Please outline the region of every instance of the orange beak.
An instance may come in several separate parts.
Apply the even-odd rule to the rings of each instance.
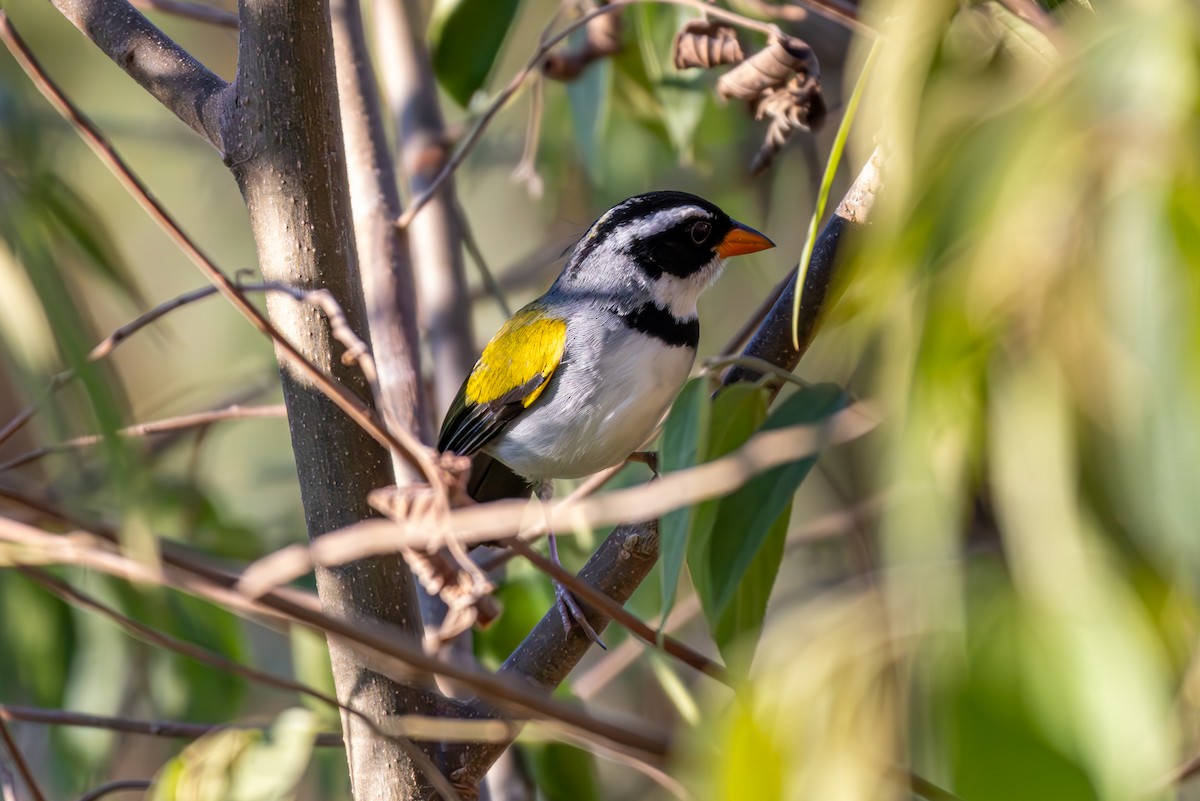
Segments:
[[[724,258],[752,253],[775,247],[775,243],[759,232],[741,223],[734,221],[733,226],[716,248],[717,253]]]

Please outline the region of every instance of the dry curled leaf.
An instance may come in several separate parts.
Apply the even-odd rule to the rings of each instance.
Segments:
[[[491,596],[494,587],[469,557],[463,544],[448,538],[446,545],[432,554],[404,546],[397,548],[422,587],[432,596],[439,597],[449,609],[438,635],[445,641],[476,624],[486,626],[500,614],[497,602]],[[428,487],[389,487],[377,488],[368,494],[368,502],[374,509],[390,519],[405,524],[417,522],[426,527],[437,526],[437,503]]]
[[[616,53],[620,50],[621,28],[621,21],[617,12],[599,15],[591,20],[585,26],[583,39],[571,46],[558,49],[548,54],[542,62],[541,69],[546,77],[563,81],[571,81],[578,77],[588,65],[595,61]]]
[[[677,33],[673,43],[673,55],[675,67],[680,70],[695,67],[709,68],[725,64],[735,64],[742,61],[744,56],[735,31],[732,27],[703,19],[693,19],[684,24]]]
[[[722,96],[757,101],[764,92],[783,85],[795,74],[813,76],[819,80],[819,68],[814,54],[809,46],[798,38],[785,36],[775,38],[764,48],[729,71],[718,80],[717,89]]]
[[[739,64],[720,78],[717,84],[718,91],[723,97],[743,99],[751,104],[756,119],[767,119],[770,123],[762,146],[752,162],[752,172],[759,173],[770,165],[775,155],[793,133],[819,127],[825,119],[826,107],[821,91],[819,65],[810,47],[798,38],[785,36],[773,39],[765,48]]]

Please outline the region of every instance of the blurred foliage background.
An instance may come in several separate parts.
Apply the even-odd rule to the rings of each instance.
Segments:
[[[1192,0],[1121,0],[1051,3],[1044,31],[995,2],[879,2],[859,14],[881,37],[879,57],[831,197],[838,198],[877,143],[886,150],[884,192],[840,269],[838,299],[798,374],[868,401],[881,426],[867,438],[824,454],[799,489],[779,541],[778,571],[760,638],[754,625],[741,642],[748,676],[736,695],[677,664],[608,633],[610,654],[594,653],[577,669],[572,689],[589,703],[676,728],[683,746],[670,772],[698,798],[910,798],[909,770],[967,800],[1200,798],[1200,791],[1172,774],[1198,747],[1196,643],[1200,560],[1200,138],[1200,11]],[[747,172],[764,127],[713,93],[714,73],[673,69],[670,39],[694,9],[647,4],[623,10],[623,49],[568,84],[545,81],[536,182],[514,180],[535,92],[528,88],[501,114],[456,177],[466,216],[514,308],[542,291],[558,271],[558,258],[599,212],[628,195],[665,186],[695,191],[772,236],[779,249],[737,261],[701,303],[701,356],[716,355],[798,257],[831,138],[870,41],[816,15],[777,22],[816,50],[831,119],[822,132],[796,136],[765,175]],[[105,433],[103,444],[0,472],[0,488],[47,499],[86,519],[179,540],[223,559],[248,560],[305,536],[284,421],[231,421],[191,435],[132,442],[111,435],[119,426],[227,405],[278,401],[272,349],[217,300],[176,311],[59,393],[3,451],[1,460],[84,433]],[[200,278],[38,95],[9,58],[0,59],[0,425],[40,394],[49,377],[147,306],[201,285]],[[143,718],[265,722],[304,702],[133,639],[99,616],[67,605],[13,570],[0,570],[0,702]],[[240,198],[215,154],[152,101],[45,3],[11,0],[4,8],[69,95],[81,104],[182,223],[229,272],[256,263]],[[527,58],[557,2],[449,2],[431,8],[431,41],[451,127],[460,132]],[[324,644],[311,634],[267,631],[182,595],[64,569],[70,582],[134,618],[237,660],[331,690]],[[110,778],[153,775],[182,745],[171,741],[74,728],[13,724],[18,740],[53,797],[72,797]],[[566,746],[531,739],[521,758],[543,798],[641,798],[663,792],[641,775]],[[514,560],[499,592],[506,614],[475,642],[482,664],[495,667],[553,602],[547,582]],[[222,76],[233,77],[236,33],[159,14],[155,22]],[[349,798],[343,754],[336,749],[316,749],[296,797]],[[307,755],[313,731],[337,729],[334,711],[314,704],[310,717],[293,710],[277,722],[285,753]],[[685,570],[674,606],[687,619],[672,632],[716,656]],[[501,312],[472,272],[480,344],[502,321]],[[663,582],[651,578],[630,603],[648,621],[663,611]],[[281,766],[287,761],[226,738],[209,751]],[[580,537],[568,564],[582,559],[594,539]],[[754,17],[765,9],[747,0],[731,6]],[[762,35],[741,32],[747,51],[761,47]],[[0,502],[4,515],[26,520],[26,510]],[[282,797],[226,788],[227,797]],[[618,481],[644,480],[644,469],[629,468]]]

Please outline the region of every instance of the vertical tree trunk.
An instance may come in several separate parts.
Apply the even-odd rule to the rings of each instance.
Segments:
[[[235,118],[225,139],[227,161],[245,198],[265,280],[329,289],[344,307],[351,326],[366,338],[365,316],[354,249],[328,7],[325,0],[242,0]],[[387,453],[320,394],[284,366],[282,380],[309,536],[313,538],[371,515],[365,496],[370,490],[393,482]],[[350,618],[372,616],[401,626],[417,644],[423,635],[412,575],[399,556],[364,560],[339,568],[317,570],[318,591],[327,614]],[[359,718],[342,716],[355,801],[396,801],[424,796],[425,781],[398,743],[375,736]],[[403,712],[420,711],[420,688],[405,688],[371,671],[345,647],[329,641],[338,699],[378,720]],[[359,371],[338,361],[326,322],[312,309],[277,294],[268,299],[271,321],[308,357],[366,398],[369,392]]]

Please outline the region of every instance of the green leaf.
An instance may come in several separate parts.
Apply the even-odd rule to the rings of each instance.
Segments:
[[[659,456],[659,467],[663,474],[685,469],[698,463],[700,454],[706,450],[710,410],[708,381],[703,378],[694,378],[686,384],[676,399],[664,424]],[[660,522],[662,591],[661,618],[664,622],[674,604],[679,576],[687,549],[688,536],[694,519],[694,507],[689,506],[665,514]]]
[[[761,387],[746,383],[722,388],[712,401],[708,434],[702,461],[710,461],[734,450],[751,437],[766,416],[767,391]],[[716,586],[724,581],[725,567],[713,563],[711,541],[722,499],[713,499],[699,504],[692,510],[693,519],[689,534],[687,560],[692,581],[712,626],[723,610],[716,605]]]
[[[613,68],[609,59],[602,59],[590,65],[575,81],[568,84],[567,91],[578,146],[588,173],[593,183],[599,186],[604,185],[606,176],[605,166],[606,162],[605,133],[607,129],[613,80]],[[574,45],[583,32],[579,31],[568,39]]]
[[[699,526],[689,549],[689,564],[712,634],[726,662],[731,662],[734,644],[759,630],[781,562],[793,494],[816,462],[815,456],[780,466],[757,477],[725,498],[707,502],[712,508],[710,521],[702,533]],[[761,427],[762,431],[819,422],[846,405],[843,391],[834,385],[820,385],[800,390],[784,400]],[[743,444],[755,430],[745,426],[755,418],[749,399],[766,397],[752,385],[736,385],[725,392],[744,386],[739,399],[731,396],[729,411],[714,409],[714,432],[709,451],[713,459]],[[741,412],[733,405],[738,399]]]
[[[722,501],[714,526],[714,532],[736,532],[736,536],[714,536],[711,540],[711,559],[715,569],[713,577],[713,607],[716,617],[722,615],[754,558],[778,521],[790,508],[791,498],[816,461],[816,456],[783,465],[755,478]],[[843,407],[846,402],[844,392],[834,385],[824,384],[800,390],[787,398],[762,426],[763,431],[819,422]]]
[[[790,505],[779,515],[766,533],[766,537],[738,582],[720,617],[712,627],[713,637],[726,665],[742,673],[749,668],[753,645],[757,643],[757,635],[763,621],[770,596],[783,558],[789,525]],[[750,635],[754,636],[748,652],[739,649],[746,646]],[[736,668],[740,664],[744,669]]]
[[[437,0],[433,11],[428,37],[431,43],[433,67],[439,83],[452,98],[462,106],[467,106],[473,95],[482,87],[494,65],[506,35],[516,15],[520,0]]]

